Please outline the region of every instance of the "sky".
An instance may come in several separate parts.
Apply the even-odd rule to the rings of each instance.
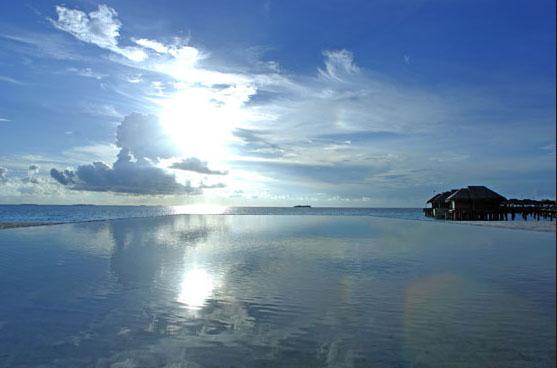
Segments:
[[[509,198],[556,198],[555,1],[403,0],[294,0],[104,1],[13,1],[0,2],[0,203],[78,204],[124,204],[274,206],[301,204],[360,207],[420,207],[436,192],[471,185],[485,185]]]

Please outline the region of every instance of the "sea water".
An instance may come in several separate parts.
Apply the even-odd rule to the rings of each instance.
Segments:
[[[69,224],[4,230],[0,231],[0,367],[553,367],[556,362],[556,339],[555,234],[363,216],[181,215]]]
[[[120,206],[98,205],[0,205],[0,223],[22,223],[26,222],[41,223],[63,223],[128,218],[148,217],[185,214],[218,214],[241,215],[317,215],[340,216],[372,216],[424,220],[431,219],[424,216],[422,209],[414,208],[354,208],[344,207],[340,208],[330,207],[315,208],[273,207],[231,207],[198,205],[186,206]]]

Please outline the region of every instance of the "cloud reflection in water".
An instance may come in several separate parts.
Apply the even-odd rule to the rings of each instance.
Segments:
[[[239,367],[285,366],[292,367],[446,366],[457,360],[466,366],[521,367],[555,366],[555,235],[418,221],[352,216],[211,216],[183,215],[40,227],[0,231],[0,279],[0,326],[0,360],[19,367],[42,366],[56,355],[58,366],[212,367],[233,363]]]

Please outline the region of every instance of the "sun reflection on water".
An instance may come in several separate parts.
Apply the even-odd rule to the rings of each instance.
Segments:
[[[229,208],[226,206],[207,204],[192,204],[194,205],[190,205],[172,206],[172,214],[224,214]]]
[[[198,268],[194,268],[187,271],[184,275],[177,300],[179,303],[184,304],[187,308],[195,310],[201,309],[205,304],[207,300],[212,294],[214,287],[214,281],[211,275],[206,270]]]

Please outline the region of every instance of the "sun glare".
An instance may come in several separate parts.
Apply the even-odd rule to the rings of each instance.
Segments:
[[[196,157],[204,160],[221,162],[225,160],[227,155],[227,146],[231,132],[222,107],[211,101],[210,97],[202,90],[181,92],[164,102],[160,117],[161,124],[183,155],[190,157]]]
[[[232,140],[232,130],[249,117],[247,112],[243,105],[254,92],[253,88],[248,86],[231,86],[223,89],[204,87],[190,87],[178,92],[162,103],[160,114],[160,121],[163,128],[174,141],[175,146],[181,151],[183,156],[196,157],[214,164],[224,163],[230,156],[229,144]]]
[[[186,272],[182,281],[180,292],[177,299],[178,302],[193,310],[197,310],[203,307],[213,291],[214,287],[214,283],[212,277],[206,270],[195,268]]]
[[[210,204],[195,204],[191,205],[186,205],[176,206],[172,207],[174,214],[224,214],[228,210],[227,206],[216,205]]]

